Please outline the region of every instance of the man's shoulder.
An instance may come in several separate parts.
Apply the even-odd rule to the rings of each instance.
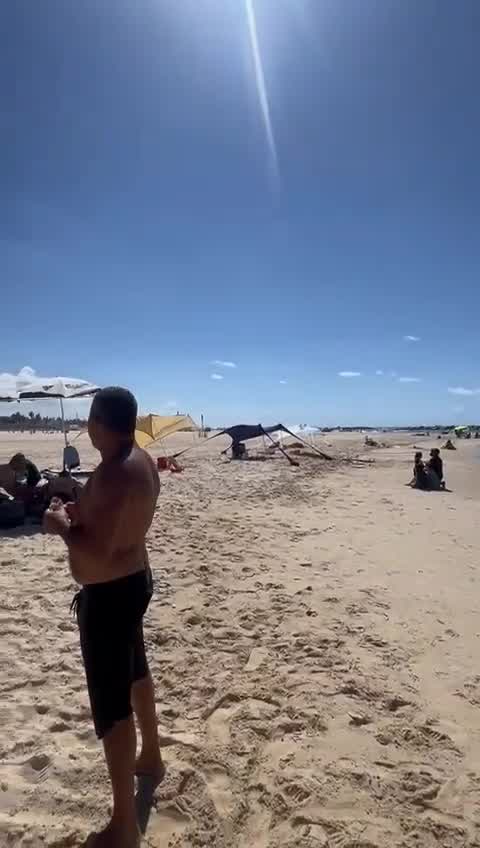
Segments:
[[[151,486],[152,477],[156,472],[155,464],[151,456],[143,450],[135,446],[127,458],[122,464],[121,474],[124,480],[129,480],[131,484],[136,484],[141,486],[147,483]]]
[[[101,485],[106,487],[115,486],[129,486],[140,485],[147,480],[151,480],[152,472],[155,468],[152,458],[144,451],[136,447],[134,447],[127,457],[118,462],[114,462],[104,465],[100,465],[95,472],[95,481]]]
[[[127,458],[123,464],[131,473],[136,473],[145,474],[146,472],[150,473],[155,467],[152,457],[144,450],[135,445]]]

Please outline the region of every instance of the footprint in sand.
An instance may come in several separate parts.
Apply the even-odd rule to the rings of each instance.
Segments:
[[[411,841],[404,844],[410,848],[410,845],[427,847],[439,845],[443,848],[474,848],[479,843],[463,825],[462,821],[454,820],[435,811],[431,811],[420,822],[417,818],[404,820],[404,826],[408,827],[408,831]]]
[[[250,653],[248,661],[245,666],[245,671],[250,672],[256,671],[268,658],[269,654],[267,649],[260,647],[256,648],[253,648]]]
[[[320,715],[315,711],[297,711],[291,709],[287,711],[287,715],[281,715],[274,722],[269,735],[271,740],[280,740],[291,736],[295,737],[314,736],[326,732],[328,728],[326,723]]]
[[[225,769],[218,765],[207,765],[203,769],[203,773],[208,790],[218,814],[222,818],[229,818],[234,810],[235,802],[230,777]]]
[[[163,846],[166,848],[171,844],[177,844],[176,840],[180,837],[189,825],[191,821],[189,815],[173,802],[163,806],[159,805],[156,811],[152,813],[148,826],[148,843],[152,846]]]
[[[58,720],[50,725],[49,730],[52,733],[62,733],[71,730],[71,725],[66,722],[62,720]]]
[[[325,844],[329,848],[380,848],[379,843],[375,843],[371,841],[360,838],[351,837],[346,834],[335,834],[331,836]]]
[[[230,728],[230,723],[234,716],[242,710],[242,702],[237,702],[228,706],[218,706],[210,716],[207,722],[207,731],[208,735],[212,741],[223,746],[227,746],[230,742],[231,737]]]
[[[300,815],[293,818],[290,823],[295,835],[295,845],[303,845],[315,848],[328,848],[330,844],[327,830],[321,824],[309,821]]]
[[[452,739],[449,734],[427,723],[422,725],[392,725],[385,728],[376,735],[377,741],[383,745],[388,745],[392,744],[401,748],[408,746],[418,749],[448,750],[458,755],[461,755],[461,751]]]
[[[381,637],[373,633],[369,633],[363,638],[360,643],[366,647],[371,647],[384,649],[389,647],[389,643]]]
[[[424,767],[420,767],[410,766],[399,771],[398,777],[395,781],[394,789],[396,796],[400,801],[412,803],[421,807],[428,807],[437,797],[442,786],[442,782],[434,776],[431,770]]]
[[[34,755],[25,761],[2,762],[0,790],[0,809],[6,810],[10,809],[18,803],[19,799],[32,785],[36,785],[47,779],[51,765],[51,760],[49,756],[43,753]]]
[[[278,780],[280,790],[283,796],[287,799],[288,803],[297,808],[303,805],[312,798],[316,788],[312,785],[310,785],[309,781],[300,777],[296,780]]]
[[[238,848],[265,848],[269,848],[270,844],[270,831],[272,820],[272,813],[270,809],[262,803],[261,798],[256,792],[249,796],[247,801],[248,815],[243,828],[244,832],[238,844]]]
[[[412,706],[412,702],[406,699],[401,696],[394,696],[390,697],[387,697],[384,702],[385,709],[391,712],[396,712],[401,709],[410,706]]]
[[[227,746],[231,740],[230,724],[233,718],[241,713],[253,719],[259,719],[274,714],[278,709],[277,705],[259,699],[242,697],[232,693],[226,695],[204,715],[207,720],[207,733],[212,741],[223,746]]]
[[[45,754],[36,754],[29,758],[26,765],[28,765],[33,772],[37,773],[44,772],[51,764],[51,760],[49,756]]]

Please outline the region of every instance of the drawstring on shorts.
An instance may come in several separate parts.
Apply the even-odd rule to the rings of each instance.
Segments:
[[[81,598],[81,591],[78,591],[74,596],[70,605],[70,611],[72,615],[77,616]]]

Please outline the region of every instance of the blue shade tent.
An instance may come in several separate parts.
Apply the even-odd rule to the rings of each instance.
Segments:
[[[264,427],[260,424],[256,425],[238,425],[227,428],[211,438],[214,438],[225,434],[230,436],[233,442],[244,442],[264,435],[268,435],[276,431],[280,430],[288,432],[284,426],[280,424]]]
[[[250,425],[241,424],[226,428],[210,437],[209,440],[225,435],[231,436],[232,444],[227,450],[231,450],[232,446],[258,437],[265,436],[275,444],[292,465],[299,465],[295,461],[291,459],[283,448],[274,441],[271,434],[279,431],[284,432],[303,444],[326,460],[330,460],[333,458],[322,451],[315,446],[310,445],[300,436],[281,424],[277,424],[265,427],[262,424]],[[189,448],[176,454],[176,458],[192,448]]]

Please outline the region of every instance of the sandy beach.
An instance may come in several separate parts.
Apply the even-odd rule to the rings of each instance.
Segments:
[[[162,474],[162,492],[148,541],[156,589],[146,620],[149,657],[157,688],[157,708],[168,775],[156,793],[145,838],[151,848],[443,848],[480,847],[480,607],[477,522],[480,499],[480,448],[477,442],[459,442],[456,453],[444,453],[449,492],[427,493],[409,490],[414,443],[425,451],[441,442],[391,434],[388,448],[365,451],[362,436],[328,436],[325,441],[337,456],[346,451],[375,459],[371,466],[329,465],[321,460],[305,460],[294,470],[280,457],[264,463],[224,463],[217,439],[186,455],[183,475]],[[0,845],[18,848],[74,848],[106,821],[110,804],[109,787],[102,752],[92,729],[76,628],[69,607],[75,589],[62,542],[28,526],[0,536],[1,705],[0,782]],[[21,449],[42,467],[59,463],[62,437],[1,434],[0,461]],[[88,465],[96,460],[87,440],[81,439],[81,455]],[[191,444],[193,436],[183,434],[169,445]]]

